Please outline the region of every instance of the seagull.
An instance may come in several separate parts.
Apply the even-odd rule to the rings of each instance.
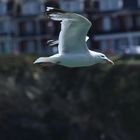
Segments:
[[[49,18],[56,21],[60,21],[61,23],[61,31],[60,31],[58,40],[55,41],[51,40],[50,43],[52,46],[58,44],[58,53],[53,55],[49,57],[41,57],[34,61],[34,64],[40,64],[46,66],[52,65],[56,65],[56,64],[72,68],[73,67],[81,67],[90,66],[98,63],[102,63],[106,64],[106,63],[110,64],[114,64],[114,62],[112,61],[106,56],[102,53],[89,50],[86,41],[87,43],[88,38],[87,34],[92,24],[91,23],[88,19],[83,16],[80,15],[75,13],[66,12],[62,10],[51,7],[47,7],[45,13],[48,17]]]

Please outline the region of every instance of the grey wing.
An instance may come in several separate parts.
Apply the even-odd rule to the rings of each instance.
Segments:
[[[49,40],[48,39],[47,44],[48,47],[52,46],[59,45],[59,40]],[[86,35],[85,41],[87,42],[89,39],[88,35],[87,37]]]
[[[48,7],[50,8],[47,8],[47,14],[51,19],[61,21],[61,30],[59,36],[59,43],[58,47],[59,53],[83,53],[88,52],[88,50],[85,39],[88,32],[91,26],[91,22],[89,20],[82,16],[74,13],[67,13],[63,11],[56,9],[52,8]]]

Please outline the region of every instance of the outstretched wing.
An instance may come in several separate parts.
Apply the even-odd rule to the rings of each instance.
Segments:
[[[50,46],[48,47],[52,46],[59,45],[59,40],[48,40],[47,42],[47,46]],[[89,37],[87,35],[85,41],[87,42],[89,39]]]
[[[89,20],[82,16],[74,13],[67,13],[63,11],[50,7],[47,7],[46,12],[46,13],[50,18],[54,20],[61,21],[61,30],[59,36],[59,43],[58,47],[59,53],[84,53],[88,52],[88,50],[85,39],[88,32],[91,26],[91,22]]]

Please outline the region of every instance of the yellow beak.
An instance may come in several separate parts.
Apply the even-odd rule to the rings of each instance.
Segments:
[[[109,64],[114,65],[114,62],[109,59],[108,58],[106,63]]]

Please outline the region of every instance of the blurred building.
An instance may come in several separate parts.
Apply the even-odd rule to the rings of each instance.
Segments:
[[[139,53],[140,47],[140,0],[94,0],[92,4],[93,9],[89,12],[93,13],[93,23],[95,34],[95,46],[105,52],[105,51],[109,53]]]
[[[89,32],[90,39],[89,43],[91,49],[99,49],[105,52],[110,53],[124,53],[135,52],[135,48],[139,48],[140,44],[140,0],[79,0],[21,0],[0,0],[0,53],[4,54],[5,53],[19,54],[20,53],[47,53],[45,52],[51,53],[52,49],[47,47],[46,43],[48,39],[57,39],[59,33],[60,27],[60,23],[48,20],[46,16],[41,12],[44,12],[46,6],[50,6],[62,9],[68,11],[83,14],[93,23],[93,26]]]
[[[3,54],[5,53],[8,54],[30,53],[41,53],[50,52],[46,46],[47,39],[50,39],[55,36],[56,30],[54,29],[55,25],[53,25],[52,21],[49,21],[43,12],[45,11],[45,6],[51,6],[59,8],[58,5],[59,5],[57,1],[53,0],[49,1],[31,0],[19,0],[21,1],[15,0],[1,0],[0,3],[0,53]]]
[[[11,22],[13,22],[10,13],[9,15],[10,6],[9,8],[8,3],[4,2],[0,2],[0,53],[5,53],[10,52],[13,47],[14,47],[13,44],[13,39],[14,29],[13,25],[15,25]]]

